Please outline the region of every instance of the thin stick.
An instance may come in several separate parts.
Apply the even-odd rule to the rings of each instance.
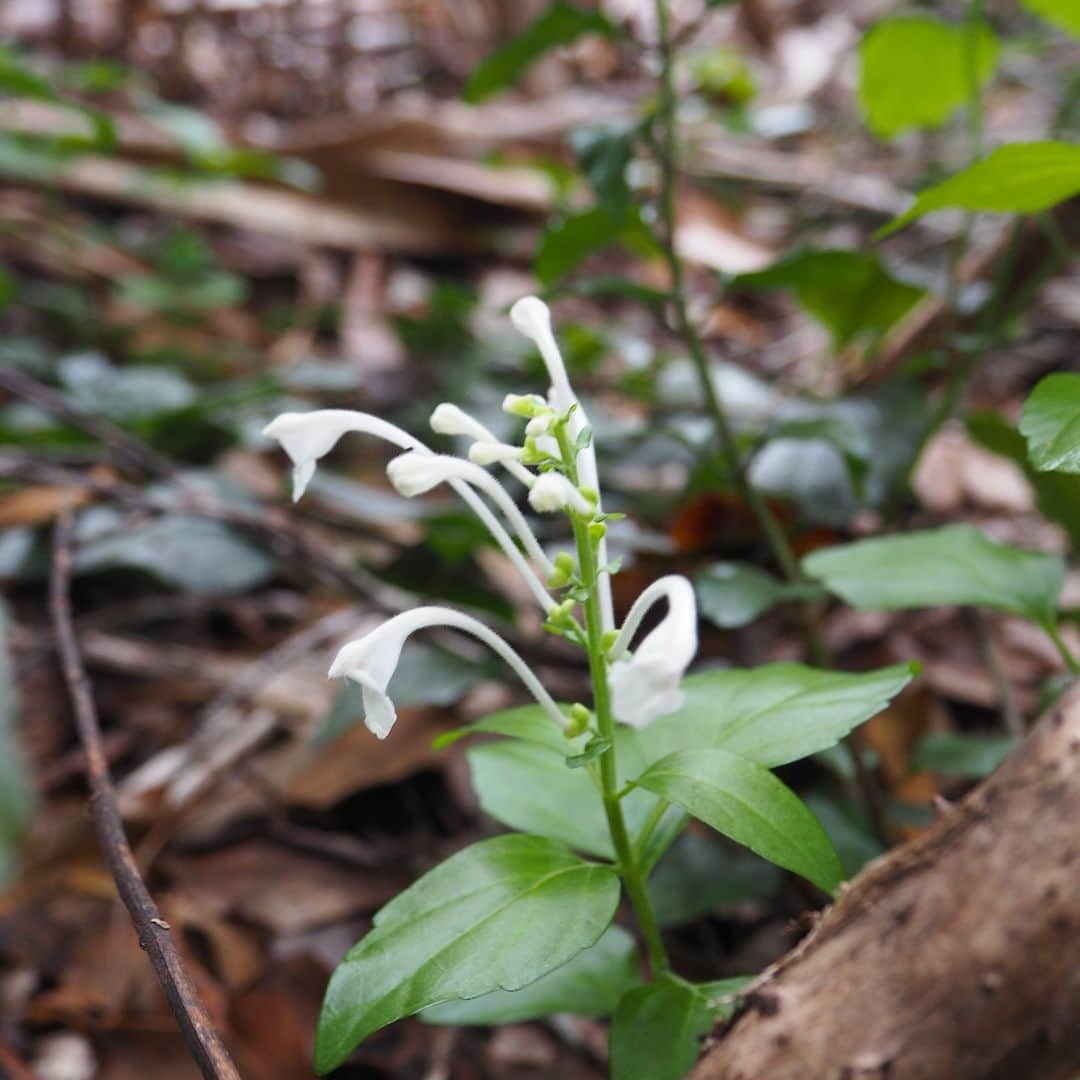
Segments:
[[[209,1080],[240,1080],[240,1076],[181,961],[168,925],[162,918],[141,877],[125,835],[108,768],[92,690],[76,641],[69,592],[72,551],[73,520],[69,511],[59,518],[54,535],[52,576],[50,586],[50,608],[65,680],[73,707],[78,734],[86,755],[86,768],[90,791],[90,806],[104,860],[136,930],[140,944],[148,956],[177,1023],[203,1076]]]

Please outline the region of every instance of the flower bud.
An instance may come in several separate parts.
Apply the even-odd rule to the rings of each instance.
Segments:
[[[469,449],[468,458],[477,465],[487,465],[512,461],[520,461],[524,453],[522,448],[496,441],[488,440],[477,440]]]
[[[533,509],[539,512],[552,512],[566,508],[570,508],[581,514],[591,513],[591,508],[571,482],[560,473],[552,471],[539,475],[529,493],[528,500]]]
[[[606,524],[600,520],[589,524],[588,529],[588,533],[590,540],[594,545],[599,543],[606,535]]]
[[[486,427],[454,404],[445,402],[438,405],[432,413],[429,422],[432,430],[439,434],[451,436],[460,435],[476,440],[489,440],[493,437]]]
[[[564,735],[568,738],[573,738],[585,733],[588,729],[591,719],[591,713],[589,709],[580,703],[576,703],[571,707],[570,722],[564,730]]]
[[[505,396],[502,407],[504,412],[525,418],[533,418],[551,413],[550,408],[542,397],[536,394],[519,395],[510,393]]]

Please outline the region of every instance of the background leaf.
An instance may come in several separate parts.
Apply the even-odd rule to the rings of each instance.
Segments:
[[[372,931],[352,948],[333,974],[324,1001],[316,1038],[316,1068],[321,1074],[339,1066],[358,1043],[391,1022],[445,1001],[472,998],[498,990],[515,991],[562,965],[596,941],[609,924],[619,900],[619,881],[612,868],[583,862],[560,845],[538,837],[510,834],[473,844],[430,871],[377,913]]]
[[[586,34],[595,33],[610,37],[618,34],[618,27],[601,12],[583,9],[562,0],[552,4],[525,30],[501,48],[484,59],[472,72],[463,93],[464,100],[475,104],[514,84],[529,67],[553,48],[571,44]]]
[[[1080,38],[1080,7],[1075,0],[1020,0],[1028,10],[1052,23],[1076,37]]]
[[[176,513],[164,515],[146,524],[111,533],[88,543],[77,551],[73,566],[76,574],[115,568],[138,569],[165,583],[192,593],[208,595],[244,592],[268,581],[274,574],[274,562],[268,555],[223,523],[189,515]]]
[[[613,1080],[681,1080],[696,1060],[700,1047],[700,1039],[711,1027],[714,1015],[706,995],[679,979],[666,975],[647,985],[629,990],[620,1001],[613,1020],[610,1038],[611,1073]]]
[[[471,1000],[450,1002],[424,1010],[421,1017],[425,1022],[452,1025],[489,1025],[523,1022],[561,1013],[600,1018],[612,1015],[623,993],[639,979],[636,943],[632,935],[620,927],[612,924],[596,943],[580,952],[565,964],[517,991],[499,990]]]
[[[709,565],[696,574],[694,581],[700,614],[717,626],[724,628],[735,628],[751,622],[771,607],[788,600],[798,599],[806,594],[803,588],[790,586],[757,567],[746,563],[725,562]]]
[[[893,232],[919,217],[936,210],[951,208],[974,212],[1035,213],[1045,210],[1080,192],[1080,145],[1051,141],[1008,144],[998,148],[986,157],[941,183],[920,192],[913,206],[878,233],[879,238]]]
[[[913,762],[914,768],[970,779],[980,779],[992,773],[1017,745],[1017,739],[1002,735],[979,735],[950,732],[932,732],[923,737],[916,748]]]
[[[753,901],[762,902],[775,893],[782,877],[777,867],[751,852],[739,848],[710,833],[689,832],[680,837],[658,864],[648,883],[648,893],[658,921],[663,926],[674,926],[690,922],[717,909]]]
[[[6,604],[0,601],[0,892],[4,889],[12,878],[23,833],[33,811],[35,802],[22,751],[17,739],[16,726],[18,699],[14,668],[9,650],[10,617]]]
[[[874,24],[861,41],[858,98],[872,133],[888,139],[910,128],[936,128],[943,124],[968,98],[968,71],[969,27],[954,27],[930,16],[911,15],[885,19]],[[988,26],[979,23],[974,44],[976,76],[980,85],[991,78],[999,52],[998,40]]]
[[[1064,576],[1064,563],[1060,557],[993,542],[980,531],[970,525],[956,525],[886,537],[863,540],[814,552],[801,562],[807,575],[823,580],[828,589],[859,610],[895,610],[941,605],[979,605],[1022,615],[1041,623],[1053,620]]]
[[[835,348],[843,348],[861,334],[880,336],[913,307],[926,293],[924,289],[903,282],[892,276],[873,253],[835,249],[818,251],[807,250],[790,255],[762,270],[738,275],[732,279],[732,287],[751,289],[792,289],[802,307],[831,331]]]
[[[1027,440],[1030,458],[1039,470],[1080,473],[1080,374],[1056,373],[1045,377],[1037,384],[1025,403],[1019,427],[1020,432]]]
[[[831,894],[844,876],[841,864],[824,829],[794,793],[764,767],[722,749],[710,748],[675,752],[652,765],[636,783],[680,805],[699,820],[779,866],[792,870]]]

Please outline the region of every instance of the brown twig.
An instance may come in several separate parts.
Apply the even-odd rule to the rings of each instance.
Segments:
[[[103,856],[136,930],[140,945],[147,953],[175,1019],[203,1076],[212,1080],[240,1080],[240,1076],[181,961],[167,923],[162,918],[139,873],[125,835],[105,755],[93,695],[76,640],[69,595],[72,549],[73,519],[68,512],[59,519],[55,532],[50,597],[50,606],[63,672],[73,707],[79,737],[85,751],[91,810]]]

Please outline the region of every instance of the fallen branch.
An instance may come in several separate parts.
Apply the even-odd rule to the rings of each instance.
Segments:
[[[125,835],[112,784],[91,688],[76,641],[69,596],[73,522],[69,512],[58,519],[55,535],[50,593],[50,607],[65,679],[73,707],[79,736],[86,756],[86,768],[90,791],[90,806],[104,859],[137,932],[140,945],[147,953],[175,1019],[203,1076],[212,1080],[239,1080],[240,1076],[181,961],[169,927],[160,914],[141,877]]]
[[[1080,1058],[1080,689],[1076,687],[1044,718],[1020,749],[994,774],[917,839],[876,861],[854,880],[798,947],[753,982],[735,1019],[714,1035],[692,1076],[694,1080],[812,1080],[818,1078],[913,1080],[1038,1077],[1042,1080],[1075,1078]]]

